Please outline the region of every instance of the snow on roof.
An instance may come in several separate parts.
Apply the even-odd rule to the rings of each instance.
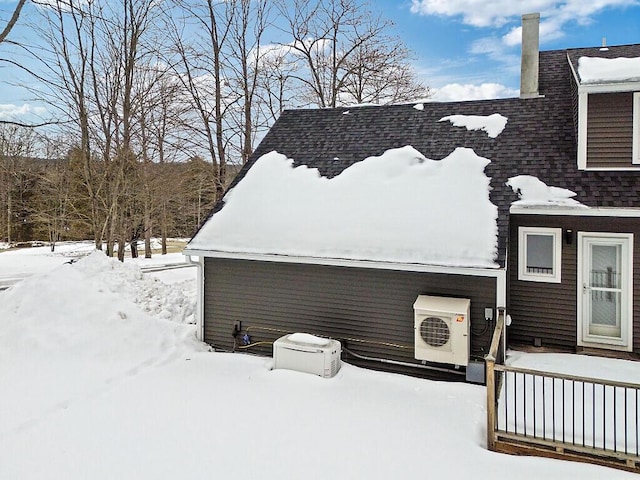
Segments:
[[[187,249],[249,254],[263,254],[472,267],[494,267],[497,250],[497,208],[489,201],[489,179],[483,171],[489,160],[478,156],[472,149],[459,148],[440,161],[429,160],[411,146],[386,151],[379,157],[370,157],[351,166],[334,178],[322,177],[317,170],[305,166],[293,167],[293,161],[276,152],[271,152],[260,157],[246,175],[224,198],[224,207],[209,219],[190,243]]]
[[[469,130],[481,130],[486,132],[490,138],[496,138],[504,129],[507,122],[507,118],[499,114],[495,113],[488,116],[464,115],[454,115],[443,117],[438,121],[450,121],[453,126],[461,127],[465,127]]]
[[[509,178],[506,184],[512,188],[514,192],[518,194],[520,199],[512,203],[512,205],[527,206],[557,206],[587,208],[586,206],[573,199],[576,193],[567,189],[552,186],[548,186],[536,177],[528,175],[521,175]]]
[[[585,84],[592,83],[622,82],[627,81],[640,81],[640,57],[632,58],[620,57],[616,58],[580,57],[578,61],[578,71],[581,82]]]

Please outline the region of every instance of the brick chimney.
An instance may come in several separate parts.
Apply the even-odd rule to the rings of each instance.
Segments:
[[[531,13],[522,16],[522,39],[521,72],[520,98],[534,98],[539,97],[539,37],[540,13]]]

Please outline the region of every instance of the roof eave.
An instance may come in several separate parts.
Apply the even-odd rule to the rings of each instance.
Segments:
[[[593,207],[547,206],[540,205],[538,206],[528,206],[512,205],[509,210],[509,214],[536,215],[569,216],[611,217],[640,218],[640,208]]]
[[[578,82],[578,87],[579,93],[597,93],[601,92],[605,93],[614,92],[640,91],[640,81],[612,81],[610,82],[604,82],[582,83]]]
[[[186,256],[192,256],[214,258],[273,262],[280,263],[289,263],[362,268],[385,270],[392,270],[431,273],[451,274],[498,278],[504,275],[504,269],[497,265],[493,268],[469,266],[455,266],[392,262],[316,257],[307,257],[286,255],[262,254],[235,252],[226,252],[213,250],[193,249],[187,247],[182,253]]]

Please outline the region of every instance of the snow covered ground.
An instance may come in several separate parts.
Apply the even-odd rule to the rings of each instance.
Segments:
[[[296,479],[343,478],[390,479],[403,477],[456,478],[496,478],[517,475],[519,479],[592,479],[637,478],[632,474],[595,466],[530,457],[516,457],[488,452],[485,447],[485,390],[482,386],[436,382],[365,370],[346,364],[331,380],[284,370],[270,370],[272,359],[210,352],[207,346],[195,340],[194,316],[195,278],[182,278],[187,270],[195,277],[195,268],[171,270],[158,277],[142,273],[136,262],[120,263],[97,252],[86,255],[77,263],[53,265],[54,259],[28,249],[0,253],[0,275],[19,264],[21,255],[34,257],[25,262],[24,272],[33,274],[0,295],[0,479],[168,479]],[[553,364],[567,360],[546,359]]]
[[[93,241],[83,242],[58,242],[54,252],[50,251],[49,245],[35,246],[30,248],[8,249],[8,244],[0,242],[0,283],[0,287],[11,285],[17,281],[37,273],[43,273],[71,261],[77,260],[89,254],[95,249]],[[166,255],[153,255],[151,259],[140,258],[127,260],[133,262],[144,268],[150,268],[161,265],[174,264],[181,264],[185,262],[184,256],[180,253],[173,253]],[[190,273],[182,272],[182,280],[195,278],[195,268]],[[152,248],[161,248],[155,239]],[[167,279],[174,279],[170,275]],[[141,254],[144,255],[141,247]]]

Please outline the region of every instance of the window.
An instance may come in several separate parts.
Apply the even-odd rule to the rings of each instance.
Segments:
[[[561,279],[560,273],[562,229],[558,228],[524,227],[519,227],[519,236],[518,275],[519,280],[555,283],[560,283]]]

